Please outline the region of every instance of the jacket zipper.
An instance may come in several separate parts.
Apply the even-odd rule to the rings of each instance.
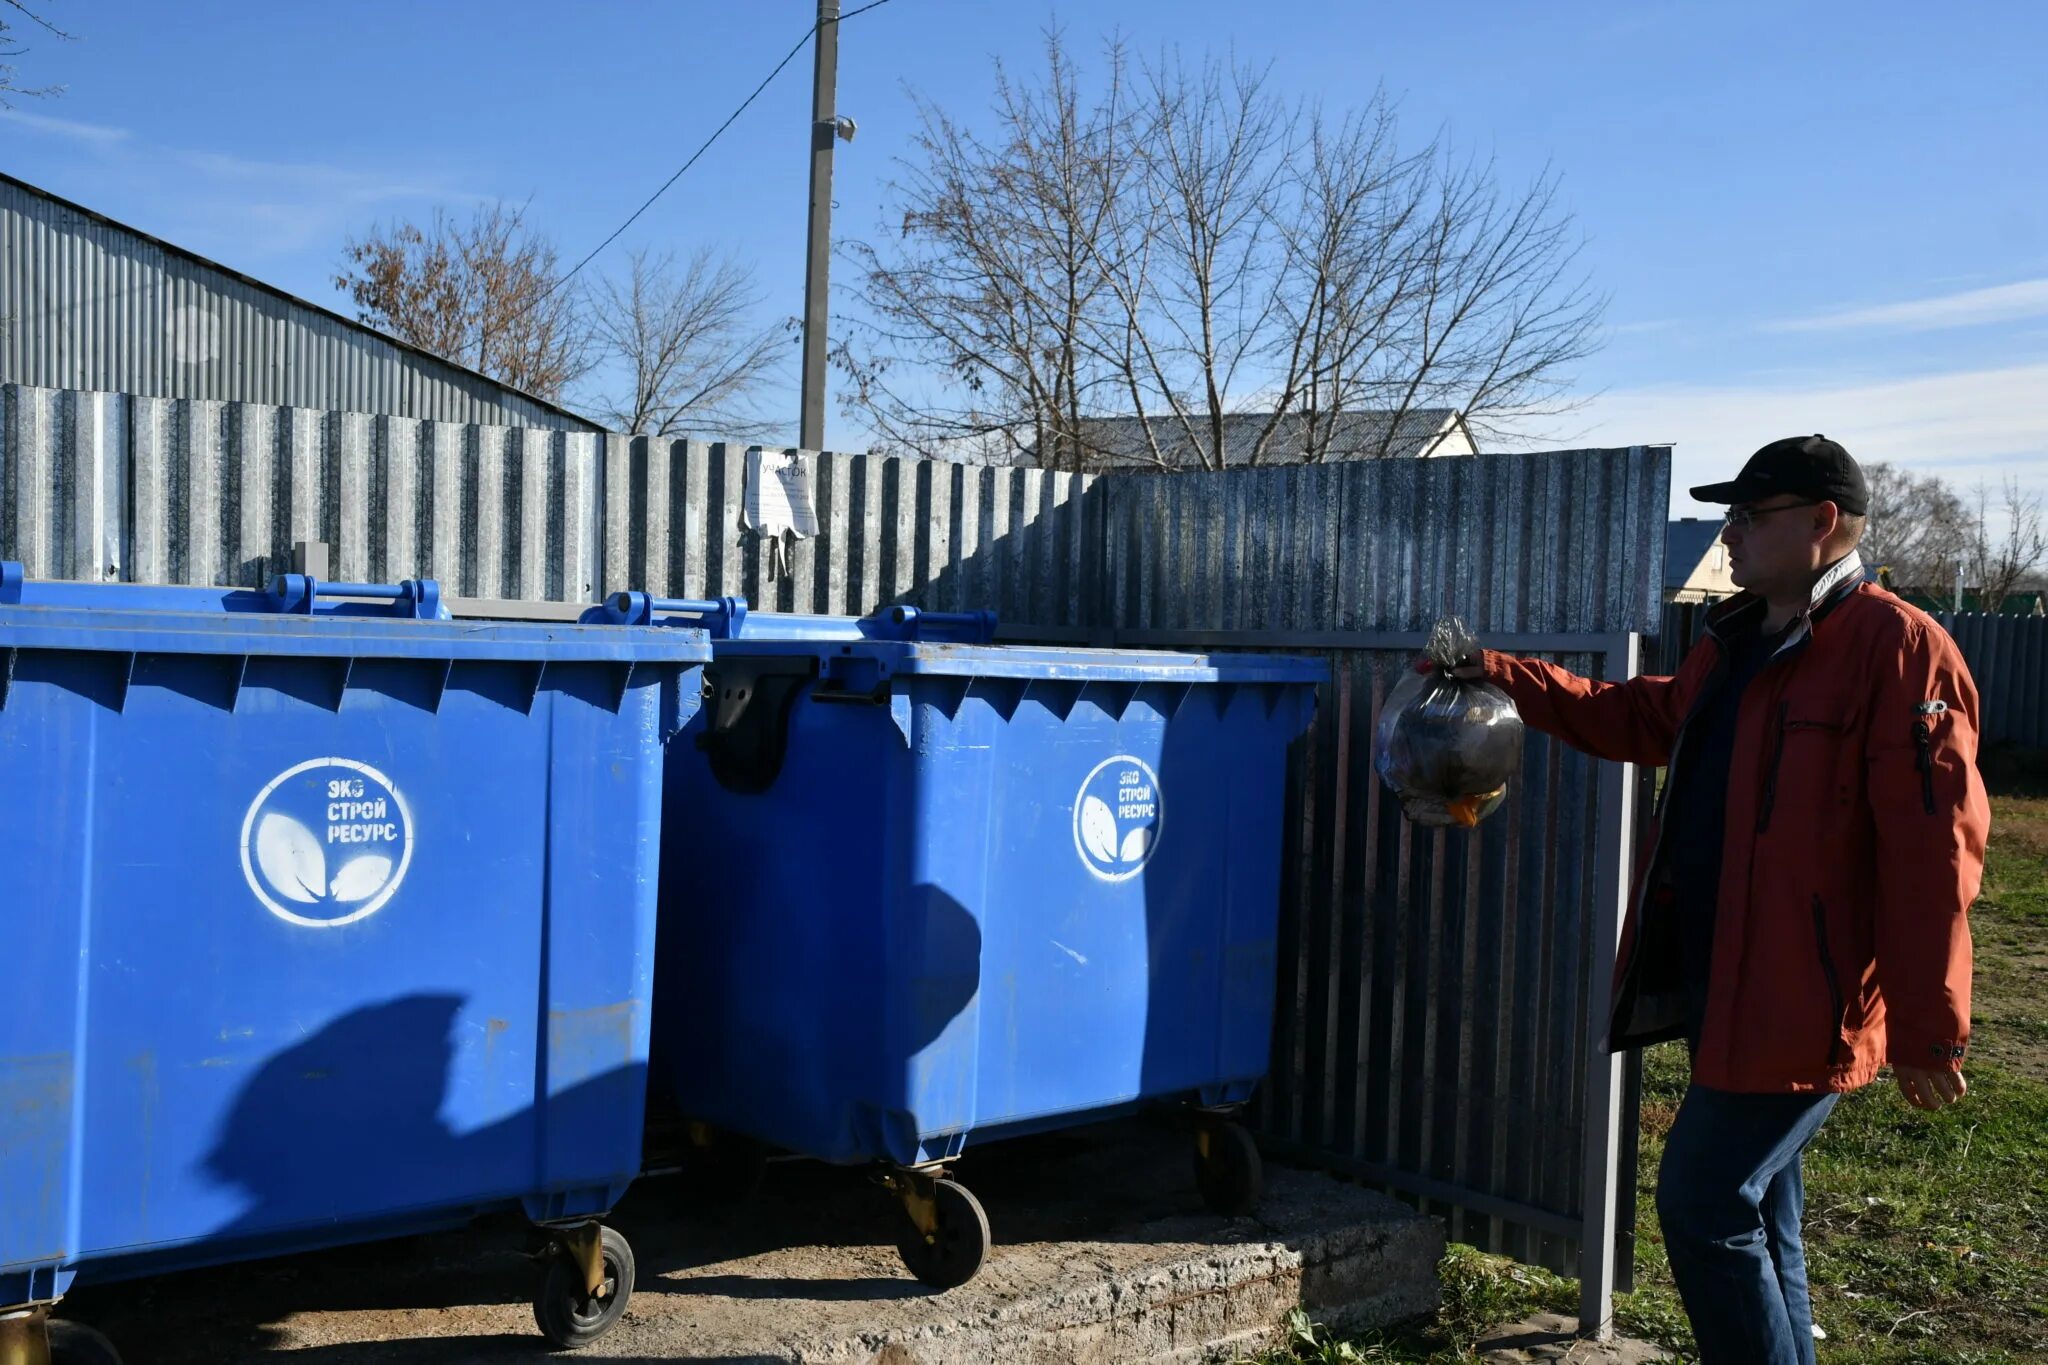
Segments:
[[[1917,717],[1914,726],[1918,765],[1922,779],[1923,800],[1926,814],[1933,815],[1937,813],[1934,779],[1933,740],[1930,717],[1942,715],[1947,711],[1947,704],[1939,699],[1920,703],[1917,709]]]
[[[1768,828],[1774,810],[1779,772],[1785,752],[1788,729],[1789,702],[1781,701],[1778,708],[1778,722],[1776,742],[1759,807],[1759,812],[1756,830],[1760,835]]]
[[[1830,996],[1832,1031],[1827,1063],[1831,1068],[1839,1062],[1842,1045],[1840,1036],[1845,1017],[1844,997],[1833,961],[1825,921],[1825,906],[1818,894],[1811,898],[1817,949]]]
[[[1666,764],[1665,781],[1653,809],[1656,831],[1643,877],[1639,881],[1631,906],[1638,927],[1627,958],[1621,965],[1619,980],[1610,1009],[1610,1019],[1603,1024],[1612,1039],[1613,1011],[1633,993],[1648,905],[1668,833],[1668,814],[1686,738],[1713,688],[1725,679],[1727,657],[1726,644],[1709,633],[1719,653],[1708,679],[1680,724],[1674,738],[1670,760]]]

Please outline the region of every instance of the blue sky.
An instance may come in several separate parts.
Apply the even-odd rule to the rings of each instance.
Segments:
[[[1865,458],[1891,458],[1969,484],[2015,471],[2048,488],[2048,173],[2048,8],[2031,4],[1509,4],[1430,6],[1267,0],[1103,0],[1057,8],[1024,0],[892,0],[842,30],[840,106],[861,128],[837,159],[838,228],[868,234],[882,217],[881,187],[910,130],[909,88],[970,121],[985,109],[993,56],[1032,69],[1043,27],[1057,20],[1083,52],[1114,27],[1142,54],[1173,44],[1269,62],[1277,88],[1339,108],[1387,85],[1414,140],[1437,132],[1495,159],[1510,184],[1553,167],[1587,240],[1585,263],[1610,302],[1608,345],[1579,372],[1586,408],[1553,424],[1549,444],[1677,443],[1679,487],[1720,474],[1769,437],[1822,429]],[[135,0],[44,0],[75,42],[38,41],[19,66],[68,90],[0,116],[0,168],[314,300],[341,306],[331,280],[342,239],[378,221],[496,198],[530,202],[530,218],[576,260],[671,173],[808,27],[812,0],[699,3],[140,3]],[[633,246],[727,247],[756,265],[770,319],[801,309],[809,66],[807,53],[593,269]],[[863,433],[834,410],[831,444],[859,448]]]

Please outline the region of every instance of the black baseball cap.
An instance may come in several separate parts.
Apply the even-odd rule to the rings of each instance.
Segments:
[[[1791,494],[1817,501],[1832,501],[1845,515],[1868,515],[1869,491],[1862,469],[1841,444],[1819,435],[1791,437],[1771,442],[1754,453],[1734,480],[1691,488],[1691,496],[1700,502],[1727,504],[1749,503],[1773,495]]]

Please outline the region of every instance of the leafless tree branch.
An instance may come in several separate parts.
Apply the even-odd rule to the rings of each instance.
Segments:
[[[616,386],[602,393],[591,407],[607,424],[623,432],[670,438],[693,429],[736,437],[760,436],[771,426],[749,405],[759,388],[777,372],[785,350],[776,329],[756,324],[760,300],[751,271],[735,260],[702,249],[679,267],[672,253],[632,252],[623,278],[606,278],[588,298],[590,327],[597,363],[616,374]]]
[[[559,288],[557,253],[551,239],[526,227],[523,208],[498,203],[479,208],[466,224],[438,209],[427,226],[402,221],[346,243],[336,286],[350,295],[361,319],[419,347],[549,401],[559,401],[566,388],[590,370],[592,345],[574,290]]]
[[[70,40],[73,35],[57,27],[41,12],[32,8],[23,0],[0,0],[0,109],[11,108],[9,97],[47,97],[61,94],[64,88],[60,85],[33,87],[22,85],[18,69],[11,59],[29,54],[31,49],[22,43],[18,33],[21,21],[13,16],[19,15],[35,27],[61,40]]]
[[[1603,303],[1582,278],[1576,234],[1550,173],[1518,192],[1503,188],[1493,166],[1459,159],[1438,144],[1404,152],[1393,110],[1383,96],[1338,117],[1282,102],[1254,66],[1171,54],[1136,70],[1113,38],[1087,88],[1060,32],[1046,34],[1043,67],[1027,81],[997,64],[991,133],[978,137],[935,105],[920,103],[920,133],[888,189],[899,228],[883,239],[846,244],[855,306],[835,360],[849,381],[844,404],[893,448],[943,455],[980,442],[1066,470],[1137,461],[1171,469],[1392,454],[1412,411],[1455,407],[1473,431],[1497,438],[1567,405],[1572,366],[1592,352]],[[1377,433],[1375,449],[1356,449],[1359,430]]]

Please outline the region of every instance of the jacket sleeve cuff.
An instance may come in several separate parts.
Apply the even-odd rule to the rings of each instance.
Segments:
[[[1916,1039],[1893,1036],[1888,1039],[1887,1062],[1894,1067],[1903,1065],[1926,1070],[1959,1069],[1967,1053],[1967,1040],[1959,1038]]]

